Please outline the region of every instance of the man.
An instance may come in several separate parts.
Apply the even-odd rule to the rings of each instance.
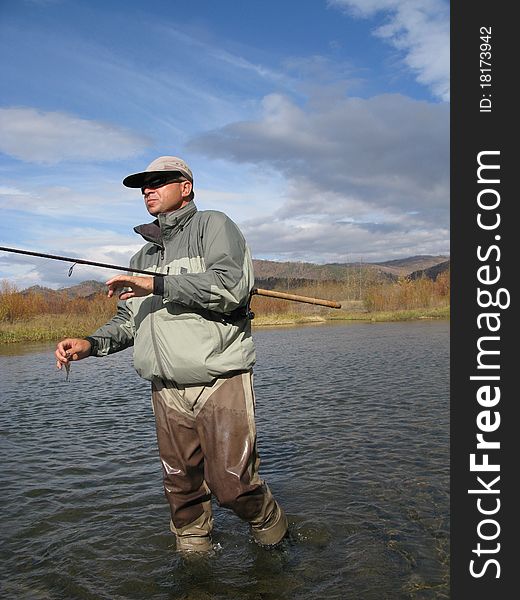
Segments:
[[[236,225],[223,213],[215,211],[198,211],[193,201],[193,174],[181,158],[164,156],[156,159],[144,171],[125,177],[123,185],[141,189],[148,212],[156,217],[155,222],[134,228],[148,242],[131,260],[130,267],[160,273],[155,276],[118,275],[107,281],[109,297],[119,293],[118,313],[106,324],[85,339],[65,339],[58,343],[55,355],[58,369],[89,356],[103,356],[134,346],[134,367],[140,375],[152,383],[152,398],[160,457],[163,465],[164,487],[171,511],[170,527],[176,538],[178,551],[210,551],[212,526],[211,495],[250,524],[253,538],[262,545],[276,545],[287,533],[287,521],[283,511],[258,475],[259,458],[257,453],[252,376],[255,353],[248,311],[248,300],[253,284],[252,261],[245,240]]]

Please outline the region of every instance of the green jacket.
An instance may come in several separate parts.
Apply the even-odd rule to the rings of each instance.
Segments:
[[[230,372],[250,369],[255,361],[255,351],[251,333],[251,324],[245,310],[254,281],[250,252],[239,229],[225,214],[215,211],[198,211],[193,201],[184,207],[171,213],[159,215],[155,222],[134,228],[148,243],[131,259],[130,267],[165,273],[162,295],[154,294],[119,302],[117,313],[109,322],[94,332],[89,338],[93,343],[92,355],[103,356],[134,346],[134,366],[141,377],[153,381],[174,381],[179,384],[204,384]]]

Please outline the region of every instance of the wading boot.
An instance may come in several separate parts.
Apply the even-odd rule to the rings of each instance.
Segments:
[[[182,554],[199,553],[207,554],[213,551],[212,541],[210,536],[191,536],[176,536],[176,550]]]
[[[275,508],[270,515],[267,520],[259,523],[250,523],[251,534],[256,542],[261,545],[269,547],[278,544],[286,535],[288,527],[287,519],[282,508],[275,501]]]
[[[177,551],[183,553],[190,553],[194,552],[201,553],[207,553],[213,550],[211,535],[213,524],[213,519],[210,500],[203,503],[204,512],[196,520],[189,524],[179,528],[175,527],[174,523],[170,519],[170,530],[175,534]]]

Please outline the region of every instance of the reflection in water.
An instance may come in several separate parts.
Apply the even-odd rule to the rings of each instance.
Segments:
[[[36,346],[29,354],[1,352],[0,448],[2,455],[2,528],[1,571],[5,598],[25,599],[175,599],[353,599],[448,598],[449,501],[448,497],[449,419],[448,378],[448,322],[408,323],[334,325],[255,331],[258,359],[255,375],[261,472],[286,510],[291,534],[281,547],[268,552],[250,540],[247,526],[229,512],[215,507],[215,555],[186,560],[174,553],[167,505],[163,496],[148,385],[133,372],[130,352],[74,364],[68,383],[63,372],[55,371],[52,346]]]

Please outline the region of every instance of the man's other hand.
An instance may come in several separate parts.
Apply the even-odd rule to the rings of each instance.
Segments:
[[[112,297],[119,292],[119,300],[126,300],[135,297],[139,297],[146,296],[153,293],[154,281],[154,277],[142,276],[118,275],[107,281],[106,284],[109,288],[108,293],[108,297]]]

